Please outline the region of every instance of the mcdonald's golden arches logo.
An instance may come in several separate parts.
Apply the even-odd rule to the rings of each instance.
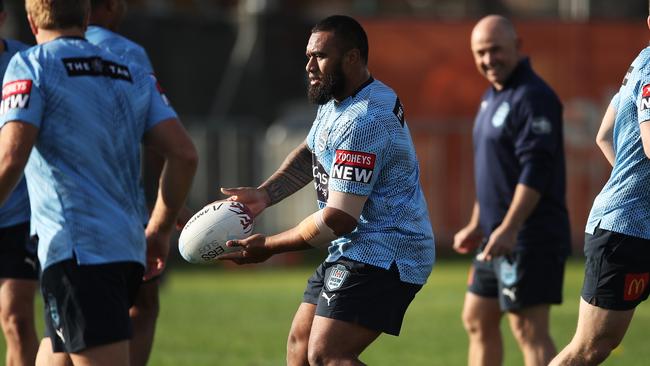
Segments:
[[[630,273],[625,275],[624,295],[623,297],[624,301],[632,301],[636,300],[644,294],[647,288],[650,277],[650,273]]]

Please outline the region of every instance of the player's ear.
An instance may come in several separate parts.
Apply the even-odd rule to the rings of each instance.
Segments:
[[[357,64],[357,63],[361,62],[361,57],[359,49],[355,48],[348,50],[345,54],[345,60],[348,64],[353,65]]]
[[[650,30],[650,16],[648,16],[647,21],[647,25]]]
[[[33,19],[30,14],[27,14],[28,22],[32,33],[35,37],[38,33],[38,28],[35,24]]]

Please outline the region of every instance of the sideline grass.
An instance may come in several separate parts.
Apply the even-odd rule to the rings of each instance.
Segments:
[[[199,366],[204,365],[250,366],[283,365],[286,337],[293,314],[299,303],[306,280],[311,273],[311,268],[263,270],[259,269],[227,271],[208,267],[191,267],[190,270],[177,269],[169,274],[161,295],[162,308],[150,366],[181,365]],[[459,317],[464,294],[468,262],[443,259],[436,266],[428,283],[418,295],[408,311],[400,337],[382,336],[361,356],[362,360],[371,365],[466,365],[467,340]],[[552,308],[552,333],[558,347],[565,345],[573,334],[577,319],[578,295],[582,280],[582,261],[569,262],[565,284],[565,304]],[[639,307],[625,340],[604,365],[646,365],[650,355],[650,350],[647,346],[647,329],[650,324],[650,307],[645,303]],[[523,360],[507,328],[507,321],[502,324],[505,336],[505,365],[523,365]],[[40,300],[38,308],[39,332],[42,328]],[[4,355],[4,342],[0,342],[0,354]]]

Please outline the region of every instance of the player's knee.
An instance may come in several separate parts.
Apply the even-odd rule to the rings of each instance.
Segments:
[[[620,341],[614,339],[606,338],[602,338],[604,339],[599,339],[584,346],[580,349],[581,357],[587,365],[596,365],[602,363],[610,354],[620,343]]]
[[[477,336],[477,337],[498,329],[498,320],[495,324],[487,319],[471,311],[463,311],[461,318],[465,329],[467,333],[471,336]]]
[[[298,359],[307,359],[308,336],[296,332],[292,329],[289,334],[287,341],[287,364],[294,364],[290,361]]]
[[[9,341],[19,341],[24,338],[29,331],[30,327],[33,327],[33,322],[32,318],[26,315],[19,312],[2,312],[2,328],[6,338]]]

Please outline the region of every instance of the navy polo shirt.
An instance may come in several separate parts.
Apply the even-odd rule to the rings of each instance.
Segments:
[[[565,200],[565,161],[563,145],[562,105],[555,93],[532,69],[527,58],[520,61],[501,91],[490,87],[483,96],[475,122],[473,132],[476,192],[480,210],[480,225],[486,237],[501,223],[511,203],[516,185],[520,183],[534,189],[542,195],[539,203],[525,222],[518,236],[516,249],[533,249],[550,250],[569,253],[570,244],[570,232]]]

